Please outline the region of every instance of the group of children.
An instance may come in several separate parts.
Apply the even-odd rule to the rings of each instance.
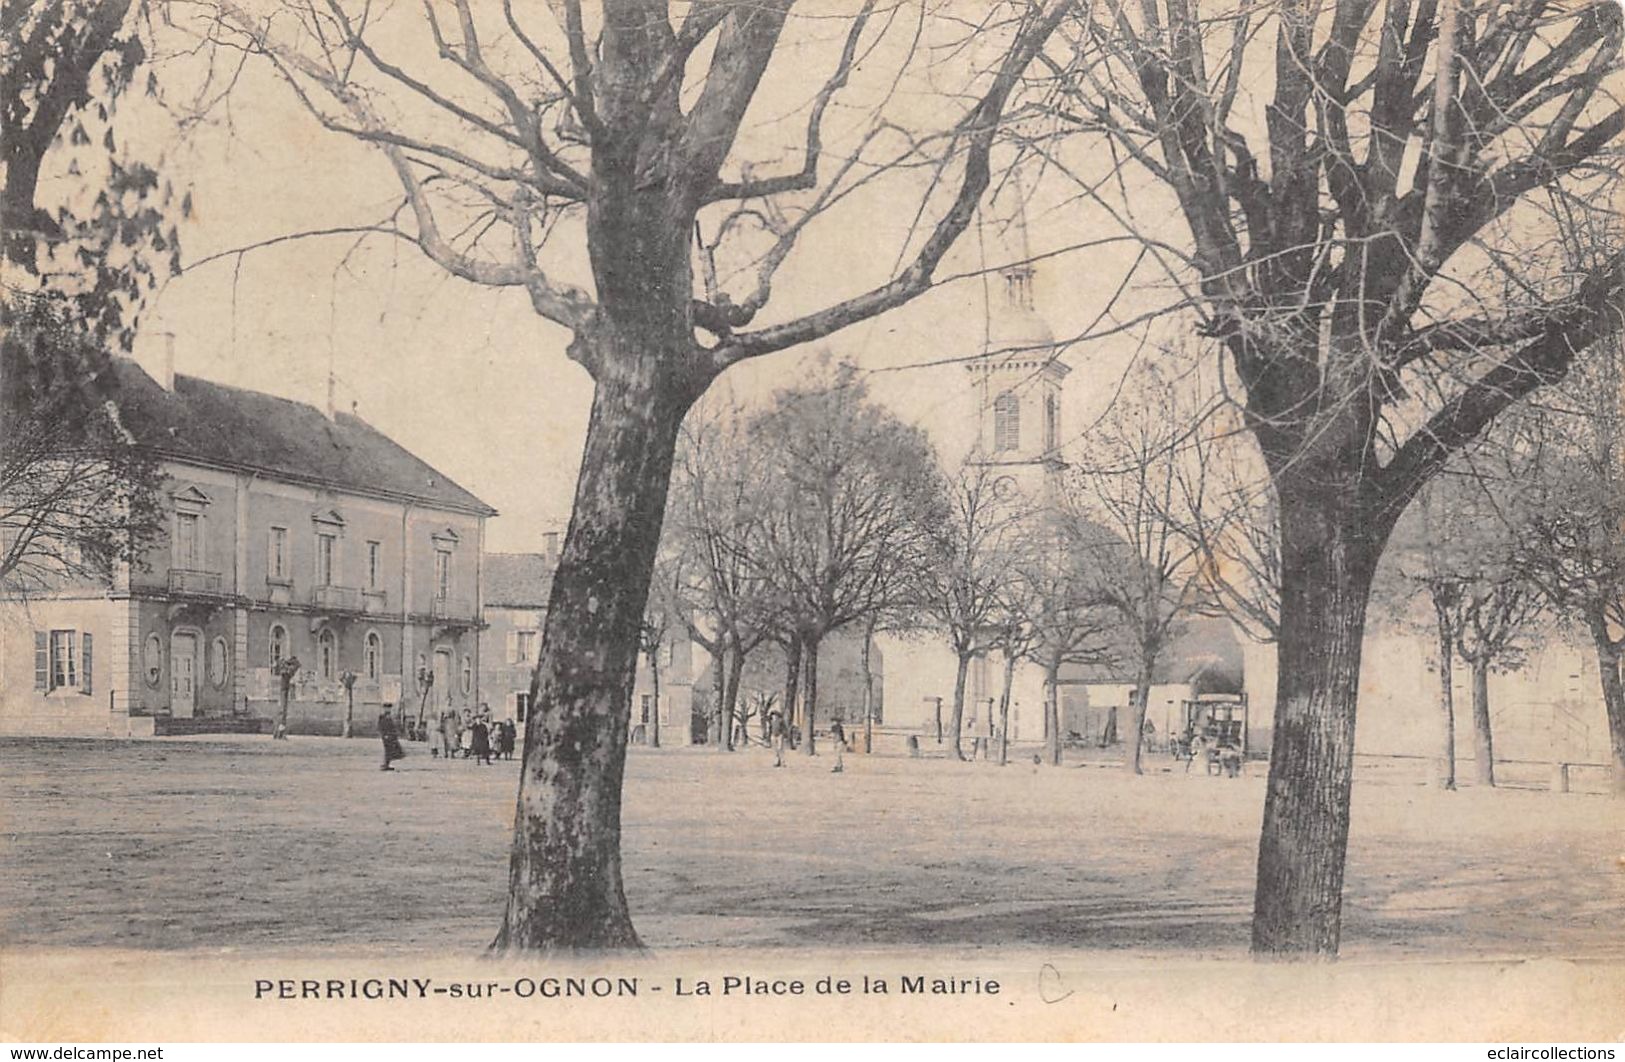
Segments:
[[[464,710],[460,713],[449,709],[439,714],[438,725],[430,727],[428,735],[431,757],[451,759],[459,755],[464,759],[473,758],[481,765],[490,765],[496,757],[512,761],[516,746],[517,726],[511,718],[498,722],[494,721],[488,708],[482,704],[478,711]]]

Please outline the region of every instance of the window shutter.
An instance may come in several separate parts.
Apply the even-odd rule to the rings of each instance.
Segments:
[[[510,631],[507,635],[507,660],[510,664],[519,662],[519,632],[515,631]]]
[[[1020,448],[1020,423],[1019,400],[1014,394],[1007,392],[996,398],[994,405],[994,449],[1001,452]]]
[[[35,691],[49,691],[49,644],[47,631],[34,631],[35,682]]]
[[[93,641],[92,634],[85,631],[82,635],[82,649],[80,665],[80,692],[86,695],[93,694]]]

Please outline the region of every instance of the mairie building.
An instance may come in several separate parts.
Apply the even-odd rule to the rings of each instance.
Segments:
[[[111,362],[121,422],[139,444],[160,458],[168,529],[138,564],[122,564],[103,582],[66,582],[24,595],[0,586],[0,734],[124,736],[267,730],[283,714],[281,670],[289,675],[286,715],[292,733],[339,733],[349,713],[356,733],[371,731],[386,705],[406,721],[479,704],[482,537],[494,509],[355,415],[164,371],[155,379],[129,358]]]

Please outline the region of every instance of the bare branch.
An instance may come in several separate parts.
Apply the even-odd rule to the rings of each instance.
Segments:
[[[1032,8],[986,94],[956,129],[968,142],[963,178],[956,197],[912,261],[888,283],[798,320],[748,333],[735,334],[713,354],[719,367],[821,338],[850,325],[898,306],[929,288],[933,272],[949,248],[971,222],[976,204],[990,181],[988,157],[999,125],[999,116],[1020,75],[1059,22],[1073,7],[1072,0],[1058,0],[1047,10]]]

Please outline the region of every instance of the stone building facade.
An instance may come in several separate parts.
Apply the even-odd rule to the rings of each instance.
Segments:
[[[162,460],[170,532],[136,565],[122,565],[102,583],[63,583],[42,594],[0,596],[0,733],[119,735],[261,729],[282,713],[277,663],[296,658],[286,716],[292,732],[338,733],[349,710],[359,730],[370,730],[384,705],[404,718],[479,702],[483,527],[493,509],[358,417],[181,375],[156,380],[128,359],[115,359],[117,402],[124,427]]]

